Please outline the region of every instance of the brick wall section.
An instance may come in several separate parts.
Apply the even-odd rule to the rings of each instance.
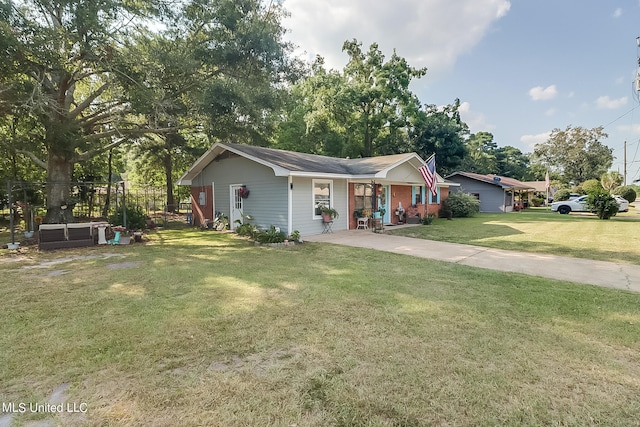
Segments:
[[[411,206],[412,202],[412,186],[391,185],[390,190],[390,203],[389,207],[391,211],[390,214],[390,219],[391,223],[398,224],[399,218],[395,213],[398,208],[400,202],[406,213],[407,208]]]
[[[203,224],[205,219],[213,220],[213,203],[212,186],[205,186],[201,187],[191,186],[191,202],[193,217],[193,225],[196,226]],[[200,192],[206,191],[206,204],[203,206],[199,205]]]

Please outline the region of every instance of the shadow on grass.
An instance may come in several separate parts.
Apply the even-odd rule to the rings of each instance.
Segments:
[[[77,383],[96,409],[89,415],[96,425],[111,420],[100,408],[118,408],[118,399],[152,409],[142,414],[158,422],[157,403],[168,401],[163,389],[178,389],[185,402],[218,393],[216,410],[234,412],[231,402],[264,396],[286,385],[294,398],[293,411],[310,411],[317,405],[328,414],[322,425],[330,425],[331,417],[365,421],[373,416],[402,425],[416,413],[415,425],[425,417],[423,400],[410,405],[395,396],[415,394],[416,384],[439,398],[443,406],[459,400],[480,407],[489,405],[498,391],[505,401],[521,380],[526,384],[531,375],[520,379],[523,367],[545,369],[545,360],[537,361],[535,356],[575,361],[575,366],[607,366],[592,349],[595,341],[611,352],[614,344],[636,351],[639,331],[628,323],[638,321],[637,311],[640,295],[486,270],[370,250],[314,243],[282,248],[255,247],[251,242],[229,235],[210,232],[162,230],[151,236],[148,244],[109,248],[124,258],[70,262],[67,275],[27,281],[9,289],[9,280],[0,286],[0,294],[5,306],[0,322],[4,332],[0,340],[0,377],[6,397],[18,401],[28,395],[43,400],[54,386],[64,382]],[[494,387],[501,374],[484,367],[506,367],[519,373],[501,389]],[[378,398],[361,398],[349,388],[352,382],[379,392]],[[622,372],[632,365],[622,352],[614,357]],[[280,411],[281,403],[267,399],[259,410]],[[618,405],[627,407],[638,391],[631,388]],[[443,393],[438,384],[441,379],[454,386]],[[135,267],[119,269],[109,267],[123,261]],[[480,417],[465,424],[493,424]],[[233,379],[229,389],[214,388]],[[22,273],[16,269],[7,273],[16,279]],[[91,253],[105,253],[105,248],[91,248]],[[581,379],[568,376],[572,384]],[[127,389],[126,399],[118,392]]]

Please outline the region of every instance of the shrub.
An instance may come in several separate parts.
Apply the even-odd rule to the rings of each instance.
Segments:
[[[435,214],[431,213],[428,214],[423,217],[419,219],[422,225],[428,225],[432,224],[432,223],[435,218]]]
[[[137,205],[126,205],[126,227],[130,230],[141,230],[146,228],[147,224],[147,218],[142,207]],[[123,210],[121,206],[118,211],[109,217],[109,222],[113,225],[120,226],[124,226]]]
[[[603,191],[603,188],[599,180],[593,179],[584,182],[581,186],[585,194],[594,194],[599,193]]]
[[[251,237],[257,232],[257,228],[256,226],[252,224],[246,223],[247,224],[243,224],[236,226],[235,231],[238,235],[245,236],[251,236]]]
[[[553,198],[554,201],[560,201],[569,200],[571,192],[569,189],[560,189],[554,193]]]
[[[617,214],[619,210],[619,206],[615,199],[611,195],[606,192],[599,192],[601,193],[591,194],[587,197],[587,204],[592,211],[597,214],[600,219],[609,219]]]
[[[479,212],[480,203],[477,198],[470,194],[462,192],[453,192],[443,201],[443,205],[441,209],[441,215],[449,218],[454,217],[471,217]]]
[[[265,231],[258,231],[254,237],[257,242],[261,243],[282,243],[287,238],[286,233],[279,231],[276,227],[272,225],[269,230]]]
[[[544,202],[544,198],[532,198],[531,202],[534,207],[538,207],[542,206],[543,202]]]
[[[301,237],[300,232],[297,230],[293,230],[293,231],[289,237],[289,239],[295,242],[299,242]]]
[[[618,195],[625,199],[631,203],[635,202],[637,195],[637,193],[633,186],[618,186],[620,187],[616,187],[613,191],[613,194]]]

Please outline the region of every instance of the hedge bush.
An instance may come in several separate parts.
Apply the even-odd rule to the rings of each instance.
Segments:
[[[625,199],[631,203],[635,202],[637,195],[637,193],[633,186],[618,186],[620,187],[616,187],[613,191],[613,194],[618,195]]]
[[[536,197],[537,198],[532,198],[531,202],[534,207],[538,207],[542,206],[544,202],[544,198],[540,198]]]
[[[450,218],[453,217],[471,217],[479,212],[480,203],[477,198],[470,194],[462,192],[453,192],[444,200],[438,216]]]
[[[593,179],[584,182],[581,186],[583,191],[587,194],[592,194],[599,193],[603,191],[603,188],[599,180]]]
[[[553,201],[560,201],[569,200],[571,192],[569,189],[561,189],[557,191],[556,191],[553,196]]]

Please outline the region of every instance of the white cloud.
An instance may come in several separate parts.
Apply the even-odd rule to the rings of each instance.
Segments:
[[[634,135],[640,135],[640,124],[635,124],[631,125],[621,125],[616,127],[617,130],[624,133]]]
[[[545,132],[547,133],[542,133],[535,135],[523,135],[519,140],[524,143],[528,148],[533,149],[536,144],[542,143],[548,140],[552,132]]]
[[[551,85],[545,88],[540,85],[529,90],[529,94],[533,101],[545,100],[549,100],[553,99],[557,96],[558,92],[556,86],[557,85]]]
[[[292,15],[282,23],[291,30],[287,37],[306,53],[307,59],[312,59],[317,53],[325,58],[327,66],[331,68],[342,68],[348,58],[341,50],[344,41],[354,39],[361,41],[365,51],[371,43],[376,42],[388,58],[394,49],[414,67],[428,67],[430,77],[442,74],[451,68],[460,55],[471,50],[487,33],[495,22],[507,14],[511,5],[510,0],[457,0],[454,7],[449,0],[398,0],[393,2],[380,0],[327,0],[314,2],[307,0],[284,0],[284,6]]]
[[[596,104],[599,109],[617,109],[627,104],[629,98],[625,97],[617,99],[612,99],[608,96],[601,96],[596,100]]]
[[[614,11],[613,16],[615,18],[620,18],[618,17],[622,16],[622,9],[620,8],[618,8]]]
[[[461,102],[459,109],[461,120],[466,123],[469,127],[471,133],[483,132],[492,132],[495,128],[495,126],[487,123],[486,118],[483,114],[473,111],[469,102]]]

